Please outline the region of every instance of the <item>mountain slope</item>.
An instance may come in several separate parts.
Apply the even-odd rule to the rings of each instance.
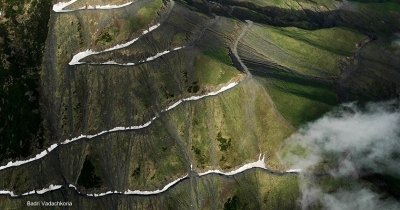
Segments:
[[[352,100],[379,100],[399,97],[400,69],[398,38],[398,2],[369,3],[326,1],[224,1],[220,2],[143,0],[134,2],[122,1],[78,1],[54,4],[50,20],[40,79],[44,132],[43,149],[35,148],[28,157],[10,158],[1,161],[0,174],[0,194],[17,195],[17,199],[0,195],[0,200],[4,208],[27,208],[26,200],[47,201],[51,200],[72,201],[73,208],[126,209],[136,208],[151,209],[177,208],[222,209],[292,209],[298,207],[299,187],[297,172],[281,162],[276,153],[285,148],[285,140],[305,123],[315,120],[340,103]]]

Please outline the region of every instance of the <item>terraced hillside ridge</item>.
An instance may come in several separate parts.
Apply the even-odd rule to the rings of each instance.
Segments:
[[[1,144],[2,151],[11,151],[0,157],[0,209],[28,209],[27,201],[38,201],[38,208],[48,208],[44,203],[52,201],[61,203],[47,205],[67,205],[75,209],[302,209],[304,180],[309,178],[321,182],[327,192],[336,192],[346,180],[336,179],[325,170],[310,170],[292,166],[282,160],[283,155],[294,151],[286,139],[343,102],[357,100],[361,102],[399,98],[400,72],[399,2],[315,1],[227,1],[213,2],[198,0],[175,1],[157,0],[71,0],[66,2],[56,1],[45,6],[50,15],[44,50],[39,50],[35,76],[29,77],[36,85],[38,97],[34,119],[27,118],[29,123],[35,123],[31,132],[38,132],[34,138],[23,134],[24,140]],[[27,7],[31,2],[17,3],[11,1],[6,3],[2,15],[8,18],[12,8]],[[17,131],[0,129],[1,138],[6,139]],[[8,44],[18,39],[8,36],[0,40],[0,44]],[[4,60],[12,67],[16,61]],[[303,149],[295,147],[295,153],[301,153]]]

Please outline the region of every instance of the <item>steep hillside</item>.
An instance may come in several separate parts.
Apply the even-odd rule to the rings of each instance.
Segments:
[[[50,16],[50,1],[39,1],[35,0],[15,1],[8,0],[1,3],[0,8],[0,83],[1,87],[0,94],[0,162],[9,159],[13,159],[23,157],[27,157],[33,153],[43,149],[43,129],[40,102],[40,74],[47,32],[47,26]]]
[[[300,170],[283,163],[280,154],[288,151],[287,139],[306,123],[316,120],[341,103],[356,100],[363,102],[398,98],[400,93],[399,3],[393,2],[378,3],[347,1],[229,1],[211,2],[199,0],[176,1],[146,0],[133,1],[119,0],[73,0],[68,2],[59,2],[48,8],[51,12],[44,52],[39,52],[34,76],[32,81],[40,83],[40,110],[18,128],[0,130],[9,134],[0,136],[7,140],[19,130],[32,124],[32,132],[39,130],[38,138],[26,137],[17,145],[15,140],[2,142],[1,149],[8,152],[0,153],[0,200],[0,207],[14,209],[29,208],[26,201],[62,201],[76,209],[291,209],[302,208],[297,200],[301,197],[299,180],[315,176],[328,190],[335,191],[341,182],[317,170],[313,174],[299,175]],[[38,202],[38,209],[47,207]],[[18,64],[14,60],[9,66]]]

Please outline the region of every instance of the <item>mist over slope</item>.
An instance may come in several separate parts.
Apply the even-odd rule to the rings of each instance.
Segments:
[[[368,103],[361,107],[355,103],[344,104],[315,121],[304,126],[287,140],[288,148],[287,152],[282,154],[282,161],[289,164],[293,167],[302,169],[304,174],[300,176],[300,187],[302,195],[301,203],[304,210],[320,205],[325,209],[396,209],[400,208],[399,196],[397,187],[400,174],[399,148],[400,138],[400,108],[398,99],[386,102]],[[326,184],[317,179],[306,175],[311,173],[324,173],[334,179],[343,181],[333,190],[329,191],[323,189]]]

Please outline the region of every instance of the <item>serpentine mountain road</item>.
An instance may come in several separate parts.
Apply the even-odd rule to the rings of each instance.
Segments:
[[[15,195],[12,191],[4,190],[0,190],[0,194],[7,194],[12,197],[17,197],[35,194],[42,194],[50,191],[62,189],[64,187],[73,188],[78,193],[84,196],[92,196],[96,197],[111,194],[138,195],[153,195],[162,193],[179,183],[187,179],[192,178],[187,175],[166,185],[160,190],[149,191],[133,190],[135,191],[128,190],[124,192],[113,191],[109,191],[105,193],[95,194],[81,194],[74,185],[69,184],[68,186],[58,185],[51,185],[47,188],[44,188],[40,190],[35,190],[19,195]],[[132,130],[144,128],[151,124],[157,117],[153,117],[152,120],[142,125],[126,127],[116,127],[110,130],[103,131],[94,135],[81,135],[81,136],[66,140],[60,143],[52,145],[35,157],[28,160],[11,162],[4,166],[0,166],[0,170],[4,170],[11,167],[16,167],[42,158],[57,147],[77,140],[93,138],[106,133],[127,130]],[[237,46],[240,40],[245,36],[246,32],[250,29],[253,24],[253,21],[246,21],[248,24],[245,30],[244,29],[235,41],[232,51],[237,60],[245,71],[246,75],[245,79],[239,83],[231,83],[215,92],[211,92],[205,95],[197,96],[192,96],[188,98],[180,100],[162,111],[163,112],[169,111],[181,103],[187,101],[199,100],[205,97],[218,95],[218,94],[230,89],[252,78],[251,73],[241,60],[237,51]],[[267,173],[280,176],[293,173],[297,174],[302,171],[299,169],[291,169],[284,172],[278,172],[272,171],[266,168],[264,159],[264,155],[260,154],[259,158],[257,161],[245,164],[237,169],[229,172],[222,172],[218,170],[212,170],[194,175],[197,176],[205,176],[211,174],[217,174],[223,176],[234,176],[249,170],[256,169],[260,169]],[[69,2],[62,2],[54,5],[53,10],[56,12],[69,12],[75,10],[63,10],[63,8],[75,2],[77,0],[73,0]],[[109,6],[107,7],[99,7],[97,8],[107,9],[122,8],[119,6]],[[212,21],[211,25],[215,23],[220,17],[216,17],[214,21]],[[174,5],[174,1],[171,1],[170,12]],[[272,100],[269,99],[271,103],[272,107],[274,107]],[[205,30],[209,27],[205,27],[200,36]],[[123,5],[125,6],[131,4],[128,3]],[[191,168],[191,172],[196,173]]]

